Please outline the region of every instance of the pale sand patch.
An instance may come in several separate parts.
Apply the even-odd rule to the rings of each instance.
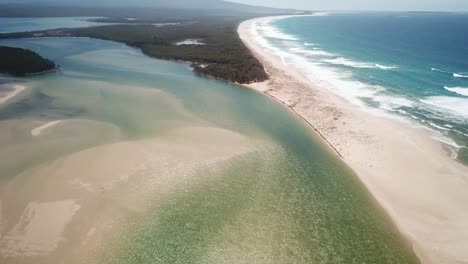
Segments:
[[[52,121],[40,126],[35,128],[31,130],[31,135],[35,137],[39,136],[45,130],[57,125],[63,121],[61,120],[54,120],[56,121]]]
[[[400,229],[412,243],[417,254],[424,263],[468,263],[468,211],[466,206],[468,202],[468,168],[450,158],[443,146],[421,130],[409,126],[398,121],[370,115],[322,87],[315,86],[292,68],[283,64],[280,58],[266,51],[255,39],[249,30],[250,26],[255,20],[242,22],[238,29],[240,37],[248,47],[264,66],[270,77],[266,82],[247,85],[280,101],[308,122],[320,135],[357,174],[374,196],[386,210]]]
[[[187,45],[207,45],[201,41],[203,40],[201,39],[185,39],[187,40],[180,41],[175,43],[176,46]]]
[[[33,202],[28,205],[21,216],[17,224],[7,233],[0,239],[0,251],[2,255],[10,257],[15,256],[27,256],[47,254],[55,249],[62,238],[62,234],[66,226],[71,220],[74,214],[79,210],[80,206],[73,200],[58,201],[43,203],[39,203]]]
[[[26,86],[17,84],[6,83],[8,84],[4,84],[0,85],[0,105],[6,102],[21,92],[26,89]]]
[[[0,194],[3,206],[4,231],[0,236],[0,245],[9,244],[8,251],[0,251],[0,262],[27,263],[93,263],[95,253],[100,251],[108,242],[119,238],[119,233],[129,220],[129,216],[144,214],[149,206],[163,205],[172,194],[186,191],[212,180],[210,174],[196,173],[199,169],[216,166],[222,162],[242,156],[266,147],[270,147],[271,143],[253,140],[235,132],[223,129],[210,127],[187,127],[174,130],[160,137],[136,141],[122,142],[91,148],[56,160],[28,170],[11,180]],[[40,212],[39,219],[45,214],[51,219],[61,212],[38,208],[38,204],[31,208],[31,203],[38,201],[62,201],[77,201],[81,209],[73,215],[72,221],[67,224],[60,240],[54,242],[38,240],[39,235],[31,235],[50,231],[56,238],[57,228],[36,224],[28,226],[28,232],[22,232],[34,238],[40,250],[27,243],[12,244],[11,234],[18,234],[18,228],[32,212]],[[36,255],[44,252],[49,249],[48,254]],[[18,255],[6,254],[15,251]]]

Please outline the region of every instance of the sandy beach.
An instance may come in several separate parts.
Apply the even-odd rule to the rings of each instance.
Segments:
[[[266,82],[252,84],[247,86],[278,100],[309,123],[318,134],[330,147],[340,157],[352,168],[376,199],[388,213],[400,230],[412,244],[422,263],[468,263],[468,212],[465,207],[468,202],[468,168],[450,157],[447,147],[432,139],[424,130],[396,120],[375,116],[355,106],[327,89],[313,84],[299,73],[282,63],[281,58],[269,53],[257,42],[249,29],[254,20],[242,22],[237,30],[242,40],[264,66],[270,77]]]
[[[26,88],[25,86],[16,84],[11,84],[10,83],[6,84],[0,85],[0,105],[3,104],[9,100],[14,97],[21,92]]]

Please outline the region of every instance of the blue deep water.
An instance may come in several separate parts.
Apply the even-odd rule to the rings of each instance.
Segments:
[[[403,119],[427,128],[435,139],[452,146],[454,156],[467,159],[468,133],[468,14],[458,13],[406,13],[333,13],[305,16],[266,18],[256,23],[254,29],[261,39],[263,44],[282,57],[283,62],[294,65],[313,82],[330,89],[354,103],[370,111]]]

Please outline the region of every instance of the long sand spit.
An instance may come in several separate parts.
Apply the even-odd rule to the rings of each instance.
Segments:
[[[450,157],[445,146],[434,140],[422,130],[398,121],[372,115],[354,106],[325,88],[314,85],[299,73],[282,63],[281,58],[265,50],[255,39],[250,30],[252,23],[256,23],[258,18],[240,23],[238,30],[240,37],[256,57],[261,61],[270,77],[268,81],[247,85],[254,89],[278,100],[309,123],[330,146],[357,174],[370,191],[392,218],[402,232],[411,242],[415,251],[423,263],[468,263],[468,211],[465,207],[468,203],[468,168]]]

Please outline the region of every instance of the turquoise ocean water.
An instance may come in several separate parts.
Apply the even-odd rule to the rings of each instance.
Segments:
[[[324,13],[311,16],[267,18],[256,23],[254,28],[262,44],[281,57],[285,63],[296,65],[309,80],[344,97],[353,103],[371,112],[401,119],[426,128],[433,138],[447,144],[452,150],[452,155],[464,161],[468,161],[468,80],[468,14],[456,13]]]

